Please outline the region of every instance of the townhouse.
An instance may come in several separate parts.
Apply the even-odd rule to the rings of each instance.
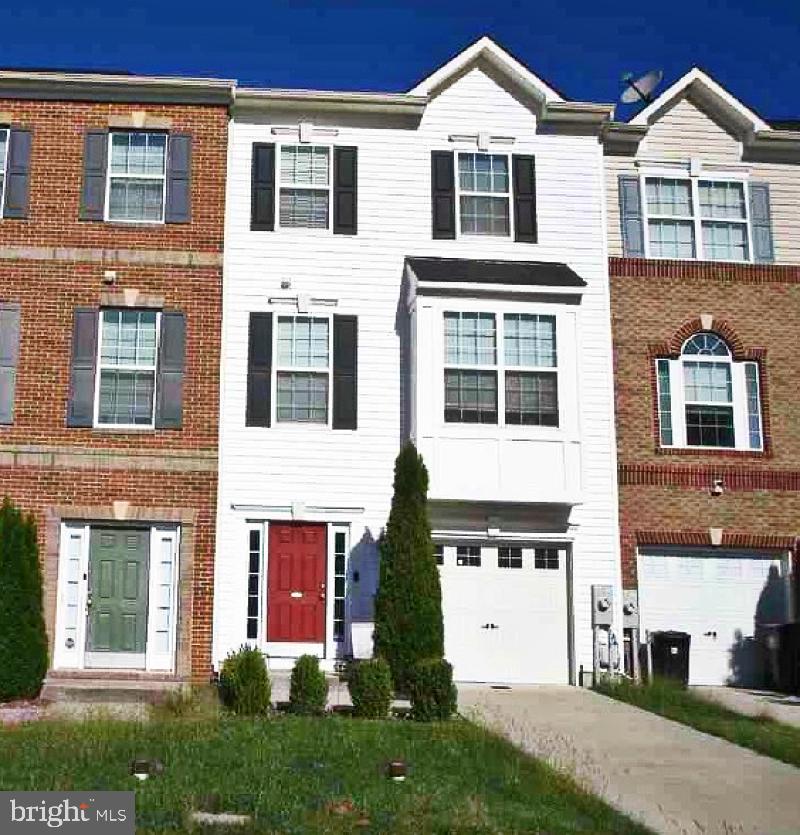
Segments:
[[[0,79],[0,492],[37,517],[43,567],[46,621],[50,640],[50,687],[84,678],[152,677],[207,680],[210,673],[217,446],[224,191],[230,82],[141,76],[3,70]]]
[[[459,680],[567,683],[593,664],[592,587],[600,587],[608,621],[621,630],[620,573],[602,134],[612,107],[569,101],[489,39],[483,37],[403,95],[237,88],[229,143],[224,268],[220,455],[213,662],[247,642],[264,650],[272,669],[288,668],[302,652],[316,652],[328,669],[369,641],[378,563],[377,543],[390,509],[393,460],[405,438],[415,441],[430,473],[430,515],[442,581],[446,652]]]
[[[690,681],[701,684],[762,684],[768,681],[762,646],[768,626],[796,618],[791,581],[800,514],[800,435],[794,402],[800,370],[796,347],[800,310],[800,123],[770,124],[696,67],[668,88],[627,123],[611,123],[605,134],[609,264],[614,345],[622,568],[633,644],[628,670],[635,671],[636,628],[644,641],[653,630],[676,629],[691,634]]]

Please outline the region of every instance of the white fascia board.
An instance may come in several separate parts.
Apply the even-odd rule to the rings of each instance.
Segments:
[[[242,109],[257,109],[269,105],[277,106],[288,109],[313,107],[319,110],[333,110],[383,112],[390,112],[421,116],[428,101],[427,97],[405,94],[358,92],[246,88],[238,87],[235,92],[235,107]]]
[[[582,125],[595,125],[599,129],[613,119],[615,107],[611,104],[584,102],[571,102],[558,101],[546,103],[541,120],[547,123]]]
[[[692,86],[697,85],[707,97],[721,105],[723,110],[727,110],[736,113],[740,120],[749,123],[751,130],[756,132],[772,130],[769,125],[700,69],[694,67],[656,98],[630,121],[630,125],[649,125],[652,117],[667,104]]]
[[[430,95],[477,58],[483,57],[525,89],[533,93],[538,99],[548,102],[564,101],[559,94],[486,35],[471,45],[408,91],[410,95]]]

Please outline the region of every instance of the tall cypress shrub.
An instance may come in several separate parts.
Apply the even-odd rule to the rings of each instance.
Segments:
[[[47,643],[42,604],[42,578],[39,560],[35,520],[31,515],[25,516],[6,498],[0,508],[0,702],[15,699],[35,697],[39,693],[47,668]]]
[[[421,457],[412,443],[407,442],[395,461],[394,492],[388,524],[380,543],[380,580],[375,603],[375,653],[389,663],[396,689],[406,690],[416,661],[428,658],[441,658],[443,654],[443,626],[440,581],[434,555],[427,508],[428,474]]]

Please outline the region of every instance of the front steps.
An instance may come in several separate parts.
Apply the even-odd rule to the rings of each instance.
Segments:
[[[81,671],[50,671],[46,677],[40,697],[42,701],[50,704],[139,705],[159,704],[170,692],[183,687],[187,683],[176,676],[151,673],[96,669]]]

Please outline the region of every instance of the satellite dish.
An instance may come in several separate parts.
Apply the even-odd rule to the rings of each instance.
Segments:
[[[626,73],[621,80],[628,85],[621,95],[621,102],[628,104],[637,103],[641,101],[645,103],[650,103],[653,99],[652,93],[661,81],[664,73],[660,70],[652,70],[635,80],[632,73]]]

